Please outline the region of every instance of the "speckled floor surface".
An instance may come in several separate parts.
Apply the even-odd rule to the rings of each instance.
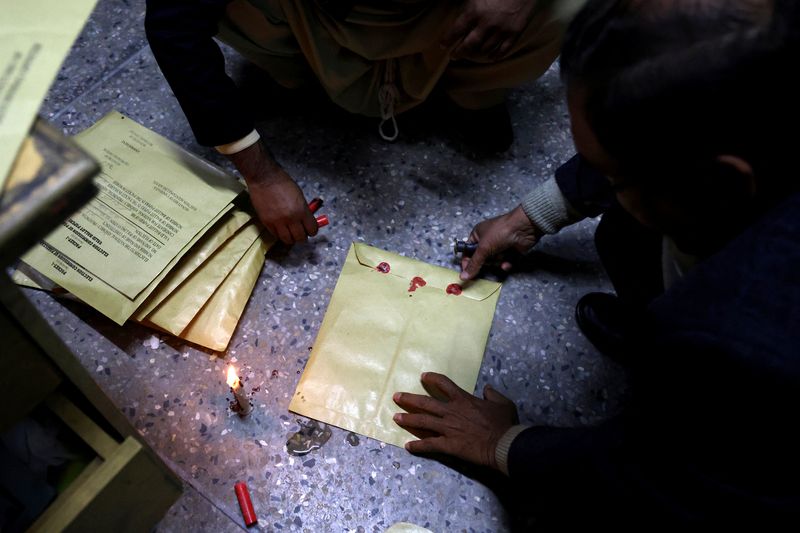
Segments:
[[[475,223],[508,210],[571,155],[573,149],[557,71],[551,69],[542,80],[513,92],[509,104],[516,136],[514,146],[500,158],[474,159],[440,125],[400,123],[402,138],[390,145],[377,138],[375,121],[350,118],[326,104],[296,98],[259,124],[277,158],[298,181],[308,197],[322,196],[332,223],[307,245],[272,251],[227,353],[216,355],[133,324],[119,327],[88,308],[31,291],[26,293],[143,436],[187,484],[185,493],[157,528],[161,531],[231,531],[244,528],[232,486],[238,479],[247,480],[262,529],[302,531],[381,531],[402,520],[438,531],[505,531],[510,520],[491,490],[441,464],[365,438],[355,447],[345,442],[347,432],[334,428],[331,440],[320,449],[303,457],[288,456],[283,443],[299,425],[286,408],[308,357],[350,242],[359,241],[452,268],[451,238],[466,237]],[[568,426],[597,423],[615,409],[626,380],[621,369],[599,356],[578,331],[573,318],[574,305],[582,293],[610,288],[593,248],[594,221],[585,221],[543,241],[527,267],[505,281],[477,388],[488,382],[517,402],[524,422]],[[42,115],[71,135],[85,128],[114,108],[204,157],[225,164],[212,150],[198,146],[146,43],[142,27],[144,0],[101,0],[43,106]],[[254,415],[242,421],[228,411],[223,371],[230,361],[242,368],[249,388],[257,387]],[[229,53],[235,72],[242,64]]]

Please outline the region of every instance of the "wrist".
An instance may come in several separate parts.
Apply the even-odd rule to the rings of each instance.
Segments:
[[[268,149],[261,140],[238,152],[231,154],[226,154],[226,156],[236,167],[239,172],[244,178],[248,185],[264,185],[278,181],[282,178],[284,173],[280,165],[275,160]]]
[[[568,202],[559,188],[554,177],[544,182],[523,199],[521,207],[531,222],[544,234],[554,234],[564,227],[579,220],[581,216],[575,217],[571,211]]]
[[[511,446],[513,442],[520,433],[527,429],[530,426],[519,424],[511,427],[499,438],[495,446],[493,455],[494,467],[506,475],[510,475],[508,468],[508,457]]]
[[[254,129],[245,136],[233,142],[215,146],[215,149],[220,153],[224,155],[233,155],[242,151],[257,143],[260,139],[260,135],[257,130]]]
[[[538,239],[546,233],[538,226],[534,220],[529,217],[522,204],[520,204],[509,213],[512,226],[521,233],[532,235]]]

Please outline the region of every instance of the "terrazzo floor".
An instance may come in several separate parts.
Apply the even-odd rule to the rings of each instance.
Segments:
[[[283,445],[300,424],[286,408],[305,365],[350,243],[362,242],[453,269],[452,238],[465,238],[475,223],[513,208],[533,186],[549,177],[573,152],[559,76],[553,67],[542,79],[512,92],[509,103],[516,139],[511,149],[500,157],[474,158],[453,138],[446,123],[413,116],[400,118],[400,140],[390,144],[378,138],[375,121],[351,117],[310,95],[268,91],[259,129],[276,156],[309,196],[322,196],[332,223],[307,244],[272,250],[227,352],[216,354],[131,323],[121,328],[88,308],[29,290],[27,295],[143,437],[185,482],[185,493],[157,527],[158,531],[235,531],[245,528],[232,487],[237,480],[247,480],[260,521],[258,528],[277,531],[382,531],[396,522],[411,522],[436,531],[506,531],[511,521],[497,497],[488,487],[442,464],[366,438],[354,447],[338,427],[324,447],[300,458],[289,455]],[[626,384],[623,370],[600,356],[578,332],[573,316],[575,302],[585,292],[610,288],[593,248],[594,221],[588,220],[544,239],[524,267],[504,282],[476,391],[487,382],[517,402],[523,422],[569,426],[599,423],[616,409]],[[223,158],[196,143],[181,110],[156,65],[143,33],[144,0],[102,0],[73,48],[43,106],[41,114],[69,134],[80,132],[113,108],[208,159],[231,168]],[[224,371],[229,362],[240,367],[254,396],[254,414],[243,421],[228,410]],[[232,52],[226,51],[230,70],[242,79],[250,70]]]

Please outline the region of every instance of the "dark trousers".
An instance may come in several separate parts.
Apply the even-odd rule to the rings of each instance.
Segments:
[[[602,263],[613,285],[618,297],[625,303],[634,308],[642,308],[655,298],[664,292],[662,268],[662,234],[644,226],[617,204],[604,213],[595,234],[595,244]]]

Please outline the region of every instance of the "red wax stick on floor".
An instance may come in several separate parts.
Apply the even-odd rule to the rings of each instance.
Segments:
[[[235,490],[245,524],[249,527],[257,522],[258,520],[254,510],[247,485],[243,482],[239,482],[235,484]]]
[[[323,214],[316,217],[316,220],[319,228],[329,225],[329,221],[328,216]]]

